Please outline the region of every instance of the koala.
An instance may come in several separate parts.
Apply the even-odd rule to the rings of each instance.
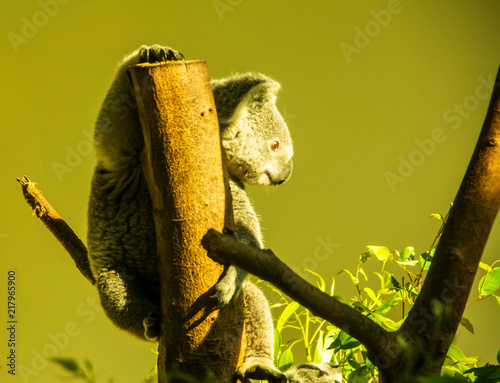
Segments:
[[[97,162],[92,179],[88,211],[88,239],[89,259],[104,311],[116,326],[146,341],[158,342],[160,320],[160,299],[154,226],[150,196],[141,168],[140,155],[144,145],[137,107],[128,79],[127,67],[142,62],[158,62],[184,59],[180,53],[169,48],[156,45],[142,47],[124,59],[104,100],[96,122],[94,140]],[[260,185],[280,185],[291,176],[293,149],[289,131],[276,107],[276,95],[280,87],[277,82],[262,74],[249,73],[234,75],[224,79],[211,81],[220,127],[223,160],[227,166],[233,203],[236,236],[241,242],[262,249],[263,243],[259,223],[245,190],[245,184]],[[242,291],[245,299],[244,317],[247,342],[245,357],[235,376],[244,381],[251,379],[266,379],[271,382],[285,382],[285,377],[273,364],[273,326],[267,300],[256,286],[245,280],[247,273],[233,266],[227,266],[224,275],[214,287],[214,297],[219,307],[223,307]]]

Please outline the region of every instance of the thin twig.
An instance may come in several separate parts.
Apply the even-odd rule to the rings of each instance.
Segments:
[[[95,280],[91,271],[88,259],[88,252],[86,246],[78,237],[71,228],[43,196],[40,191],[36,188],[35,183],[30,181],[29,177],[25,176],[17,180],[21,186],[24,197],[36,216],[40,219],[49,230],[63,246],[70,255],[83,276],[93,284],[95,284]]]

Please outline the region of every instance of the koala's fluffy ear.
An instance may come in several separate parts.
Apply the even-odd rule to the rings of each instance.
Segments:
[[[277,93],[280,88],[280,84],[263,74],[247,73],[245,74],[235,75],[224,79],[212,81],[213,92],[218,115],[219,123],[228,125],[236,122],[243,118],[248,108],[267,103],[275,103]]]

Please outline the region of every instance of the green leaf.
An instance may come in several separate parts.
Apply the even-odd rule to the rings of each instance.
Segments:
[[[287,371],[293,364],[293,353],[292,353],[290,348],[288,348],[281,354],[280,359],[278,364],[278,368],[282,371]]]
[[[326,290],[326,284],[324,280],[321,276],[321,275],[308,269],[305,269],[305,271],[310,273],[317,277],[320,280],[318,281],[317,282],[318,288],[323,292],[327,291]]]
[[[372,301],[378,305],[382,304],[381,303],[381,302],[372,289],[368,287],[364,288],[360,291],[364,291]]]
[[[88,371],[93,371],[93,366],[92,362],[88,359],[85,359],[84,362],[85,366]]]
[[[355,339],[351,337],[348,334],[343,331],[339,331],[338,335],[337,336],[333,342],[331,343],[327,349],[334,349],[339,347],[350,339]]]
[[[327,348],[329,350],[338,348],[341,349],[351,349],[359,346],[360,344],[359,342],[349,335],[343,331],[340,331],[337,337]]]
[[[312,362],[317,363],[329,363],[333,355],[333,350],[328,350],[328,346],[332,343],[332,338],[328,337],[326,333],[322,331],[318,337],[315,348],[314,355]]]
[[[361,344],[358,341],[354,340],[353,340],[341,345],[340,348],[340,349],[344,349],[344,350],[348,349],[352,349],[357,347]]]
[[[429,269],[432,262],[433,257],[435,250],[436,249],[432,249],[428,252],[425,252],[420,255],[420,263],[422,264],[424,272],[425,271]]]
[[[54,357],[49,360],[59,365],[68,371],[73,372],[81,371],[81,368],[78,363],[76,359],[72,358],[62,357]]]
[[[382,305],[373,311],[375,313],[385,314],[391,309],[396,297],[392,297],[386,302]],[[389,309],[386,311],[384,310]],[[398,303],[397,301],[396,303]]]
[[[500,349],[497,354],[497,361],[500,365]]]
[[[480,268],[486,270],[486,271],[490,271],[493,269],[490,266],[482,262],[479,262],[479,266]]]
[[[334,295],[335,285],[335,280],[333,276],[332,278],[332,282],[330,292],[330,294],[328,295],[332,296]]]
[[[397,260],[398,262],[402,262],[413,261],[415,256],[415,250],[414,248],[410,246],[411,247],[406,247],[400,254]]]
[[[500,375],[500,366],[494,365],[490,365],[486,364],[485,366],[472,368],[464,372],[467,373],[473,373],[477,377],[475,382],[488,383],[495,383],[499,381]]]
[[[449,349],[447,354],[453,361],[458,362],[458,361],[466,358],[462,351],[456,346],[452,344]]]
[[[344,273],[348,274],[351,278],[352,282],[357,286],[359,284],[359,280],[355,275],[354,277],[353,273],[346,269],[341,269],[338,273],[338,275],[342,273]]]
[[[478,357],[466,357],[463,353],[457,346],[452,344],[449,349],[447,354],[454,362],[462,364],[474,364],[478,361]]]
[[[360,254],[359,261],[359,263],[365,263],[373,254],[372,252],[368,250]]]
[[[288,305],[283,311],[280,316],[277,323],[276,329],[281,333],[283,329],[291,315],[293,315],[300,306],[297,302],[293,301],[288,304]]]
[[[371,313],[371,315],[375,321],[381,325],[386,329],[392,331],[393,331],[397,330],[400,326],[398,323],[393,321],[393,320],[382,315],[377,313]]]
[[[441,214],[437,213],[431,213],[430,216],[430,218],[435,218],[439,220],[443,221],[443,216]]]
[[[374,254],[377,258],[378,260],[382,262],[386,262],[389,258],[391,254],[390,250],[386,247],[380,246],[367,246]]]
[[[397,263],[401,265],[415,266],[416,265],[420,262],[416,260],[412,260],[414,261],[398,261]]]
[[[274,332],[274,361],[277,366],[278,362],[279,352],[280,351],[282,342],[281,334],[275,327]]]
[[[392,284],[394,288],[398,290],[401,289],[401,285],[400,284],[396,279],[395,277],[391,275],[390,277],[391,281]]]
[[[355,370],[361,368],[365,366],[363,366],[355,360],[353,359],[348,359],[348,361],[349,365],[355,369]]]
[[[484,278],[484,282],[480,291],[480,294],[484,296],[492,294],[500,288],[500,268],[497,268],[492,271],[488,272],[486,276]],[[481,281],[480,284],[481,286]]]
[[[360,267],[358,268],[358,272],[364,276],[366,282],[368,280],[367,276],[364,270]]]
[[[463,317],[462,316],[460,323],[461,325],[467,329],[470,333],[474,334],[474,329],[472,324],[467,318]]]

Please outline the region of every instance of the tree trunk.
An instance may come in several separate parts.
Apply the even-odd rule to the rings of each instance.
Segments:
[[[500,206],[500,70],[499,70],[484,123],[469,165],[445,225],[430,268],[420,293],[412,309],[398,332],[400,338],[409,339],[406,343],[413,351],[412,374],[433,375],[439,374],[449,348],[452,342],[462,317],[487,240]]]
[[[207,257],[206,252],[200,244],[204,234],[211,228],[222,230],[225,226],[232,228],[232,208],[227,177],[222,163],[218,121],[205,61],[177,61],[158,64],[140,64],[129,69],[138,105],[145,142],[142,164],[152,199],[161,285],[162,309],[161,339],[159,349],[159,373],[181,371],[202,379],[210,373],[227,380],[234,373],[242,358],[241,348],[243,335],[243,302],[241,296],[222,310],[214,310],[214,300],[210,298],[210,288],[214,286],[223,272],[223,266]]]

